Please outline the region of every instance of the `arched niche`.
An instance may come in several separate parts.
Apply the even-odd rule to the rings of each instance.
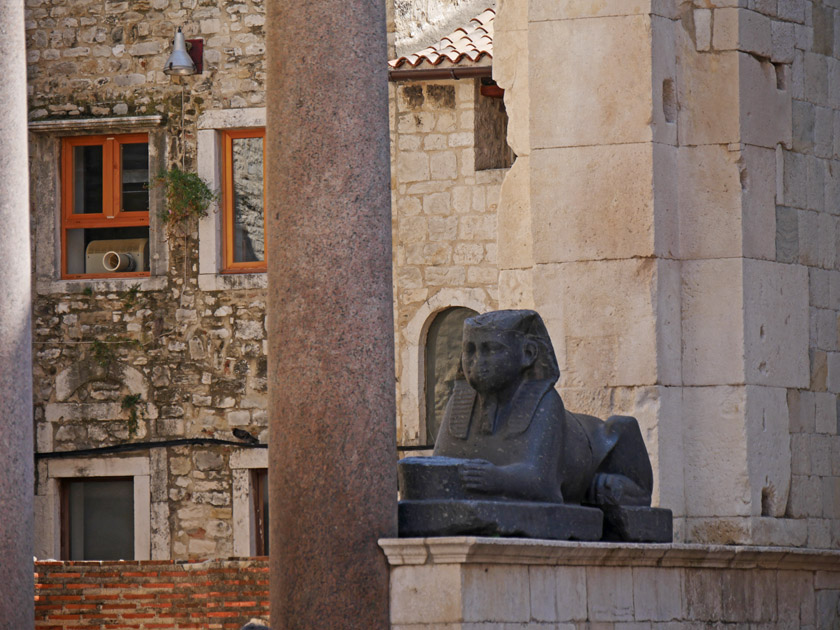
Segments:
[[[445,408],[451,394],[454,381],[458,379],[461,372],[460,365],[461,343],[464,320],[478,314],[476,310],[458,306],[445,309],[436,314],[428,327],[424,351],[424,380],[426,444],[434,444],[442,420]]]

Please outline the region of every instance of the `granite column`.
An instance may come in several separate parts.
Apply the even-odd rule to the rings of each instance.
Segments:
[[[23,0],[6,0],[0,3],[0,73],[4,78],[0,86],[0,231],[0,251],[3,255],[0,271],[0,471],[0,622],[1,627],[22,629],[34,627],[33,546],[33,468],[30,285],[31,281],[29,231],[26,78]]]
[[[376,539],[396,535],[396,505],[392,278],[385,8],[381,1],[341,0],[272,0],[268,3],[266,37],[268,46],[267,213],[269,284],[268,334],[269,338],[271,608],[273,629],[388,629],[388,567]]]

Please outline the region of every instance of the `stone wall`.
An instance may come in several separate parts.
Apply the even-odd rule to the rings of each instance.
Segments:
[[[233,560],[188,564],[155,561],[145,562],[35,562],[35,627],[39,630],[57,630],[90,628],[137,629],[238,629],[253,618],[267,623],[269,615],[268,588],[268,565],[265,557],[249,560]]]
[[[220,274],[219,211],[213,207],[208,218],[168,237],[156,214],[165,204],[160,189],[151,190],[151,278],[65,281],[59,279],[60,189],[57,170],[61,136],[148,131],[152,172],[177,163],[220,186],[218,129],[265,126],[263,3],[161,0],[104,3],[33,0],[27,7],[27,36],[35,290],[34,319],[34,361],[36,448],[39,454],[181,438],[233,439],[233,428],[242,428],[266,443],[265,274]],[[392,83],[395,295],[398,354],[400,443],[423,443],[423,385],[422,346],[428,324],[439,309],[462,305],[481,311],[496,307],[496,206],[502,170],[475,171],[475,114],[478,92],[475,80]],[[237,447],[207,444],[161,447],[142,454],[150,481],[151,523],[150,557],[185,559],[224,557],[250,548],[235,532],[248,529],[247,516],[237,516],[237,505],[248,507],[248,469],[260,463],[241,456]],[[48,459],[39,460],[36,503],[39,515],[37,554],[56,558],[60,475],[90,475],[84,463],[113,457],[86,457],[52,473]],[[169,78],[162,71],[176,26],[182,26],[187,38],[204,38],[204,74]],[[118,458],[106,471],[123,467]]]
[[[791,433],[791,497],[785,513],[788,517],[806,520],[809,546],[840,547],[840,428],[837,410],[840,400],[840,347],[837,342],[840,310],[840,157],[840,3],[828,1],[788,2],[751,7],[756,12],[745,17],[740,38],[767,38],[768,21],[773,60],[784,64],[782,78],[792,95],[792,132],[790,142],[777,148],[776,159],[777,198],[774,260],[807,269],[809,289],[809,382],[800,388],[789,387],[786,393]]]
[[[397,375],[398,442],[406,445],[424,443],[423,348],[426,333],[435,313],[452,306],[465,306],[481,312],[496,308],[498,273],[496,262],[496,211],[500,184],[505,170],[475,170],[475,115],[479,94],[475,79],[456,81],[396,82],[391,87],[393,233]]]
[[[837,344],[837,313],[832,307],[837,243],[833,91],[836,3],[804,1],[529,3],[514,0],[500,4],[495,24],[494,77],[506,91],[509,142],[519,157],[502,185],[499,209],[499,303],[506,307],[536,307],[548,322],[561,366],[561,392],[570,408],[600,415],[625,412],[639,417],[656,472],[655,502],[674,510],[676,539],[700,542],[838,547],[837,410],[830,363]]]
[[[137,117],[159,115],[160,123],[143,123],[142,131],[149,131],[152,171],[176,164],[195,170],[198,116],[209,110],[253,107],[264,105],[264,7],[260,1],[205,2],[169,0],[134,2],[64,2],[60,0],[36,0],[27,3],[27,40],[30,120],[42,126],[30,136],[35,239],[34,369],[37,451],[42,452],[76,450],[132,442],[188,438],[232,438],[232,428],[243,428],[265,443],[267,439],[264,277],[226,283],[248,289],[209,291],[198,290],[198,239],[195,225],[167,240],[154,212],[163,206],[159,191],[152,191],[152,277],[145,279],[58,281],[57,139],[64,135],[137,131]],[[179,446],[149,457],[155,478],[164,488],[153,493],[151,555],[157,558],[199,559],[230,556],[233,552],[233,503],[235,499],[230,463],[231,448]],[[182,26],[186,36],[204,39],[204,74],[171,79],[162,73],[176,27]],[[41,557],[55,557],[52,479],[45,460],[40,462],[37,504],[41,515],[37,548]],[[106,127],[78,123],[79,119],[112,119]]]
[[[806,628],[833,630],[840,621],[840,555],[837,551],[810,552],[788,549],[717,547],[694,545],[642,545],[575,543],[477,538],[380,540],[391,565],[391,617],[393,630],[524,630],[534,628],[557,630],[660,630],[719,627],[775,629]]]

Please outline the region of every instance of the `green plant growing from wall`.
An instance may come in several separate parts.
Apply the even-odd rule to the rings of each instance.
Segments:
[[[138,426],[138,418],[142,419],[143,417],[142,408],[140,408],[139,404],[142,400],[142,395],[138,393],[136,394],[130,394],[123,397],[121,403],[121,410],[127,410],[129,414],[128,427],[129,435],[133,436],[136,434]]]
[[[91,348],[92,358],[103,368],[108,370],[116,358],[116,352],[120,347],[131,346],[140,346],[141,342],[135,339],[122,338],[111,334],[106,340],[94,340],[91,344]]]
[[[140,286],[138,283],[132,285],[125,291],[120,294],[120,297],[122,301],[123,308],[127,311],[132,309],[137,306],[142,296],[139,292]]]
[[[197,219],[207,216],[209,205],[218,199],[218,194],[210,189],[209,185],[197,174],[181,170],[178,166],[174,166],[167,170],[162,170],[153,180],[153,184],[164,188],[166,199],[166,206],[159,214],[159,218],[167,227],[170,233],[176,226],[182,228],[193,219]]]

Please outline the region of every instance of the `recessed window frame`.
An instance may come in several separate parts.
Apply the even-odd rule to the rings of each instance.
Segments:
[[[100,478],[133,478],[134,498],[134,560],[164,559],[170,557],[170,532],[167,525],[168,510],[155,517],[156,526],[152,528],[152,494],[149,456],[138,457],[72,458],[51,459],[39,462],[39,480],[36,490],[36,553],[42,558],[60,558],[62,553],[61,536],[61,486],[66,481]],[[157,505],[168,505],[164,487],[153,499]]]
[[[233,552],[235,557],[254,557],[265,551],[264,541],[259,541],[257,529],[263,524],[264,515],[259,513],[256,508],[258,502],[262,502],[259,485],[255,482],[263,473],[267,480],[268,454],[266,448],[242,448],[231,453],[229,464],[232,474],[233,498],[232,502],[233,530]]]
[[[233,141],[238,139],[261,138],[263,147],[263,233],[266,234],[265,190],[266,186],[266,158],[265,127],[255,127],[240,129],[221,129],[222,168],[222,273],[263,273],[267,271],[267,250],[263,261],[243,262],[234,261],[234,209],[233,158]]]
[[[72,229],[116,228],[127,227],[150,227],[150,211],[123,211],[121,202],[122,144],[150,143],[149,132],[136,133],[71,136],[61,138],[61,254],[61,279],[131,278],[150,277],[150,271],[86,274],[71,274],[67,272],[67,232]],[[74,182],[74,149],[79,146],[103,146],[103,190],[102,213],[77,214],[73,212]],[[151,164],[149,170],[151,178]]]
[[[268,522],[269,516],[267,508],[268,486],[268,472],[266,468],[251,469],[251,500],[253,539],[253,555],[260,556],[267,556],[269,551],[268,530]]]
[[[107,477],[84,477],[64,478],[60,480],[59,487],[60,515],[60,556],[62,560],[71,560],[71,540],[72,536],[70,494],[70,484],[81,482],[132,482],[132,512],[131,517],[134,521],[134,476],[109,476]],[[132,539],[131,557],[121,558],[123,560],[133,560],[135,553],[135,543]],[[104,558],[85,558],[85,560],[107,560]]]

